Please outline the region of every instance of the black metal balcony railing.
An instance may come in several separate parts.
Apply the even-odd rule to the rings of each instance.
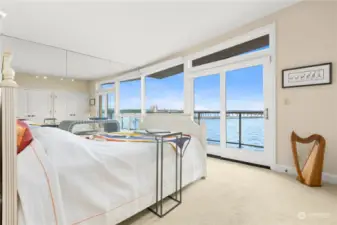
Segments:
[[[226,141],[227,144],[238,146],[238,148],[242,148],[243,146],[257,148],[261,149],[265,146],[246,143],[243,143],[242,136],[243,136],[242,131],[242,119],[251,118],[264,118],[264,111],[254,111],[234,110],[230,110],[225,113],[227,118],[234,118],[238,119],[238,142],[232,141]],[[124,128],[130,127],[127,129],[135,130],[139,124],[140,116],[140,110],[121,110],[121,127]],[[220,111],[194,111],[194,119],[196,123],[200,123],[203,119],[220,119]],[[183,110],[164,110],[156,112],[157,113],[183,113]],[[208,137],[207,141],[213,143],[220,143],[220,140],[215,140]],[[132,121],[126,123],[123,118],[127,118]],[[147,111],[147,113],[154,113],[154,112]],[[111,115],[113,112],[111,109]]]
[[[135,130],[139,129],[140,115],[123,115],[123,113],[120,117],[121,128],[124,129],[131,130]],[[127,119],[127,121],[123,120],[126,119]]]
[[[238,136],[238,142],[228,141],[225,143],[230,144],[238,146],[238,148],[242,148],[244,146],[256,148],[264,148],[264,146],[245,143],[242,142],[242,119],[245,118],[263,118],[264,116],[264,112],[262,111],[252,111],[234,110],[230,110],[226,112],[226,117],[229,118],[237,118],[238,120],[238,129],[239,127]],[[194,114],[194,118],[196,122],[200,124],[201,120],[206,119],[220,119],[220,111],[195,111]],[[207,141],[215,143],[220,143],[220,140],[216,140],[207,138]]]

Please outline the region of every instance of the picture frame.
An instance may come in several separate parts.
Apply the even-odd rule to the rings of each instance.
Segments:
[[[91,98],[89,102],[90,106],[95,106],[95,98]]]
[[[325,85],[332,84],[332,64],[330,61],[329,63],[325,63],[307,66],[292,68],[282,70],[282,88],[286,88],[303,87],[308,86]]]

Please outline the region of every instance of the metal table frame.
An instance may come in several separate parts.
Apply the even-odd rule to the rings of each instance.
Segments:
[[[156,203],[150,207],[148,209],[156,215],[161,218],[165,216],[173,210],[182,203],[182,166],[183,150],[178,148],[178,138],[182,138],[183,136],[182,132],[168,133],[170,132],[164,133],[153,133],[150,132],[141,134],[154,137],[156,144]],[[176,153],[175,174],[175,192],[167,197],[174,201],[176,203],[165,212],[163,211],[164,199],[167,198],[163,196],[163,187],[164,169],[163,165],[164,159],[164,142],[166,142],[165,138],[175,136],[176,140],[175,148],[176,148],[175,155]]]

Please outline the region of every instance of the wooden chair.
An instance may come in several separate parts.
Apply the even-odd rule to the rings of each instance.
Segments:
[[[324,159],[325,146],[326,142],[324,138],[320,135],[316,134],[312,135],[307,138],[301,138],[293,131],[291,135],[292,152],[293,154],[294,162],[298,176],[297,179],[302,183],[312,187],[317,187],[321,186],[322,180],[322,175]],[[304,164],[302,169],[301,169],[298,156],[297,149],[297,142],[304,144],[308,144],[314,142],[313,146],[309,155]]]

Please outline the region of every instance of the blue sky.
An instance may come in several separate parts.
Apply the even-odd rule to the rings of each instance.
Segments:
[[[169,77],[161,79],[152,78],[150,77],[146,77],[146,108],[149,109],[153,105],[157,105],[161,109],[183,109],[184,94],[183,91],[184,79],[184,75],[185,74],[182,73]]]
[[[120,83],[120,109],[140,109],[141,107],[141,99],[140,101],[141,95],[141,84],[140,80],[134,80],[132,81],[125,81]]]
[[[262,64],[257,66],[243,68],[236,70],[226,72],[226,90],[227,110],[264,110],[263,83],[263,68]]]
[[[226,106],[227,110],[263,110],[263,65],[250,67],[226,72]],[[195,109],[198,110],[220,110],[220,74],[214,74],[208,76],[200,77],[195,79],[194,87]]]
[[[263,110],[263,67],[262,65],[226,72],[226,98],[227,110]],[[183,73],[162,79],[158,79],[147,77],[146,80],[146,108],[149,109],[152,105],[156,105],[161,109],[183,109]],[[194,91],[195,101],[195,110],[220,110],[220,75],[216,74],[212,75],[196,78],[194,83],[195,87]],[[141,92],[140,80],[121,82],[120,89],[120,94],[121,98],[120,105],[120,109],[140,109],[141,104],[140,100]]]
[[[263,65],[249,67],[226,72],[226,102],[227,110],[263,110]],[[158,79],[146,77],[146,109],[148,109],[155,104],[161,109],[174,109],[183,110],[183,78],[184,74],[181,73],[176,75],[162,79]],[[219,74],[214,74],[208,76],[196,78],[194,84],[195,110],[220,110],[220,78]],[[132,81],[121,82],[120,89],[120,109],[140,109],[141,105],[141,83],[139,79]],[[245,54],[270,48],[265,46],[245,53]],[[113,98],[109,98],[109,107],[113,107]],[[111,88],[113,84],[106,84],[101,86],[107,88]]]

